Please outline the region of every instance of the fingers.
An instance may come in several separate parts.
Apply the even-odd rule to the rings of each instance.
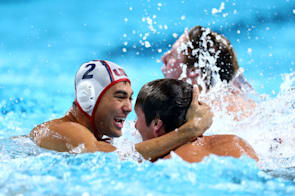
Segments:
[[[211,110],[210,106],[203,102],[199,102],[198,97],[199,99],[199,89],[197,85],[195,85],[193,89],[193,96],[191,104],[187,112],[186,116],[186,120],[188,120],[196,118],[202,118],[207,112],[211,112]]]
[[[213,116],[214,116],[213,112],[209,109],[209,111],[208,109],[205,115],[204,115],[206,119],[208,124],[208,129],[212,124],[213,120]]]
[[[191,103],[195,105],[198,105],[199,104],[198,100],[199,96],[199,89],[197,85],[194,85],[193,88],[193,95],[192,102]]]
[[[201,118],[198,118],[191,121],[188,123],[192,123],[189,125],[192,126],[192,130],[196,131],[195,132],[195,136],[198,137],[204,134],[211,126],[213,121],[212,118],[213,118],[213,114],[212,112],[207,110],[202,116]]]
[[[203,113],[202,117],[199,121],[195,121],[199,124],[195,126],[197,126],[201,129],[198,130],[202,131],[199,133],[203,134],[204,132],[210,128],[213,122],[213,114],[210,110],[206,110],[206,111],[207,112]]]
[[[196,112],[200,115],[198,116],[201,116],[208,111],[211,111],[211,107],[205,103],[203,102],[199,102],[199,105],[197,111],[194,112]]]

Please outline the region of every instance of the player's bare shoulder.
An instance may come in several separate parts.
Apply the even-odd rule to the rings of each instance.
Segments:
[[[81,145],[88,146],[89,142],[94,144],[97,141],[93,134],[84,126],[78,123],[65,121],[61,119],[54,119],[56,120],[49,121],[41,124],[37,126],[32,130],[30,134],[30,138],[39,146],[45,148],[63,152],[69,152]]]

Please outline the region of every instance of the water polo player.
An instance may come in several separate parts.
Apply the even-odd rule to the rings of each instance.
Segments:
[[[163,55],[162,60],[164,64],[162,67],[162,72],[166,78],[173,78],[183,80],[191,84],[197,84],[202,91],[203,96],[212,107],[215,106],[221,108],[225,107],[225,110],[233,115],[234,119],[238,120],[251,115],[256,103],[248,97],[248,93],[253,90],[251,86],[243,76],[242,71],[239,67],[236,54],[230,42],[222,35],[212,31],[208,28],[196,26],[190,30],[183,33],[168,52]],[[206,93],[213,93],[212,89],[217,86],[219,87],[223,84],[222,88],[217,89],[218,91],[210,96]],[[209,98],[213,96],[213,100]]]
[[[187,113],[190,113],[189,108],[192,102],[196,106],[201,106],[206,107],[206,105],[198,102],[198,97],[193,96],[193,86],[184,81],[173,79],[160,79],[149,82],[142,87],[137,97],[135,105],[135,111],[137,115],[137,119],[135,126],[141,134],[143,141],[165,135],[185,123],[186,119],[185,117]],[[224,135],[213,135],[194,138],[195,140],[187,143],[173,150],[178,155],[184,160],[190,162],[198,162],[202,161],[204,157],[214,154],[220,156],[231,156],[237,158],[245,155],[256,160],[257,162],[258,158],[252,147],[243,139],[235,135],[222,134]],[[141,145],[139,143],[135,148],[141,153]],[[202,118],[206,118],[206,113],[210,115],[207,110],[204,110],[204,114]],[[170,154],[164,158],[171,158]]]

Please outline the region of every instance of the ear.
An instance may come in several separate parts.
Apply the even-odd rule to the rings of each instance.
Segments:
[[[165,134],[165,129],[163,125],[163,121],[159,119],[154,119],[152,122],[153,133],[155,137],[157,137],[161,136]]]

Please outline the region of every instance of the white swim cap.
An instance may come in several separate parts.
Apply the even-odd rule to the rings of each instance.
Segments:
[[[94,116],[96,108],[105,92],[112,86],[117,83],[122,81],[126,81],[130,83],[130,81],[127,76],[124,70],[119,66],[109,61],[99,60],[94,60],[89,62],[82,64],[76,74],[75,81],[75,95],[76,99],[75,101],[79,109],[90,118],[95,128],[94,120]]]

